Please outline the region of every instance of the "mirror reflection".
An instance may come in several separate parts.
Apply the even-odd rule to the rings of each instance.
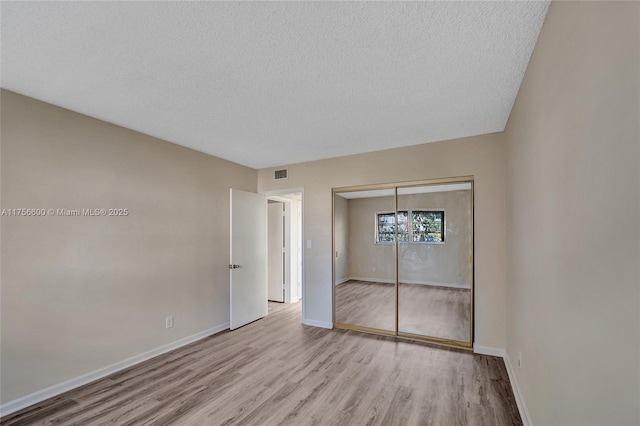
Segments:
[[[334,269],[335,273],[334,294],[335,322],[339,325],[353,326],[412,337],[426,337],[470,344],[472,325],[472,185],[470,181],[446,184],[411,186],[375,190],[340,192],[334,193]]]
[[[459,341],[470,341],[471,287],[471,185],[466,183],[402,188],[398,188],[398,216],[406,216],[407,226],[398,228],[398,275],[399,285],[398,332],[407,333]]]
[[[395,332],[395,248],[394,244],[395,220],[395,189],[360,191],[345,193],[336,193],[334,197],[335,295],[335,322],[391,332]]]

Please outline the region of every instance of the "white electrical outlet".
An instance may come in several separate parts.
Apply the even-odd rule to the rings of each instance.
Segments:
[[[166,329],[172,328],[174,325],[174,317],[172,316],[167,316],[165,319],[165,323]]]
[[[518,353],[517,364],[520,369],[522,366],[522,353],[520,352]]]

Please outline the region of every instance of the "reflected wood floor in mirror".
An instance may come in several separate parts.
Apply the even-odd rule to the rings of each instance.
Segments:
[[[428,336],[468,342],[470,338],[470,291],[466,289],[439,287],[425,285],[400,283],[399,296],[399,327],[401,331]],[[351,280],[336,286],[335,290],[336,310],[336,322],[394,331],[395,327],[395,284]]]
[[[344,330],[331,330],[301,325],[300,304],[269,303],[269,316],[234,331],[223,332],[160,356],[0,419],[2,425],[312,425],[519,425],[521,421],[502,359],[414,342]]]

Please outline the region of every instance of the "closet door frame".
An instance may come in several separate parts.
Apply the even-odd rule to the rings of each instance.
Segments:
[[[332,321],[335,328],[351,330],[406,339],[432,343],[444,346],[472,350],[473,346],[475,325],[474,316],[474,306],[475,302],[474,289],[475,256],[474,231],[474,176],[460,176],[455,177],[366,185],[340,187],[332,188],[332,316]],[[397,216],[398,206],[398,188],[444,184],[454,184],[456,183],[469,183],[471,187],[470,192],[470,260],[471,264],[470,271],[470,310],[469,341],[461,341],[422,335],[399,331],[399,287],[398,252],[397,223],[396,219],[394,244],[395,294],[395,327],[394,331],[336,322],[336,293],[335,288],[336,277],[335,254],[336,250],[335,231],[335,195],[341,193],[359,191],[390,189],[394,189],[394,211]]]

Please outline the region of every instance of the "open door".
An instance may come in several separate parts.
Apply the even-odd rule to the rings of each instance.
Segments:
[[[230,193],[230,256],[230,330],[235,329],[266,316],[268,312],[267,291],[267,202],[265,197],[261,195],[231,188]]]
[[[285,249],[284,236],[284,203],[280,202],[269,202],[268,207],[268,301],[284,302],[285,266],[285,258],[284,253]]]

